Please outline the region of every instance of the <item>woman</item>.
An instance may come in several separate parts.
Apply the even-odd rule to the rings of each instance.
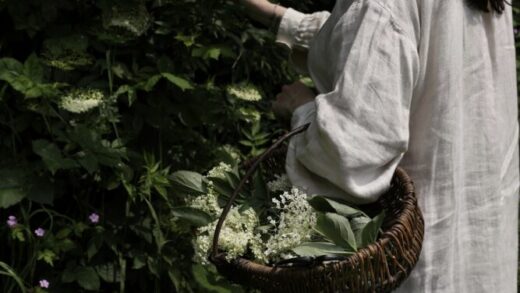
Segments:
[[[501,0],[454,0],[445,1],[423,0],[339,0],[331,13],[324,11],[306,14],[261,0],[241,0],[252,17],[268,25],[271,20],[279,20],[277,41],[291,49],[291,61],[299,72],[309,72],[318,90],[318,96],[299,82],[283,87],[272,107],[276,113],[292,115],[292,128],[311,121],[309,130],[291,140],[287,160],[287,172],[293,184],[307,187],[309,192],[341,197],[355,203],[373,202],[388,189],[391,177],[397,165],[402,166],[414,179],[419,200],[425,219],[425,238],[419,262],[409,278],[397,292],[484,292],[501,293],[516,292],[519,173],[518,122],[514,40],[511,8]]]

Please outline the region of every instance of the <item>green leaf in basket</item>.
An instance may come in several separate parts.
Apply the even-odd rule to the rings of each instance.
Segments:
[[[349,251],[357,251],[357,247],[356,243],[355,236],[352,230],[348,219],[341,215],[334,213],[318,213],[317,222],[315,228],[322,235],[335,244]]]
[[[385,213],[383,210],[381,213],[376,216],[365,225],[360,234],[360,238],[358,242],[358,247],[361,248],[365,247],[372,243],[374,243],[377,239],[378,232],[382,225],[383,221],[385,217]]]
[[[331,212],[336,213],[349,218],[358,217],[356,216],[364,215],[364,213],[358,209],[349,206],[341,203],[335,200],[330,199],[323,196],[314,196],[308,200],[310,205],[317,211],[322,212]]]
[[[371,220],[371,218],[367,216],[360,216],[354,218],[350,220],[350,224],[355,236],[356,242],[358,247],[360,247],[361,243],[361,234],[364,228]]]
[[[294,253],[298,254],[300,256],[310,256],[315,257],[325,255],[349,255],[355,253],[344,248],[328,242],[306,242],[297,247],[292,249]]]
[[[199,227],[204,226],[212,222],[211,216],[205,212],[194,208],[185,206],[175,207],[171,210],[173,215],[188,222],[194,226]]]
[[[205,178],[200,174],[195,172],[189,171],[177,171],[170,176],[170,179],[175,190],[180,192],[185,193],[192,195],[199,195],[207,193],[206,182]]]

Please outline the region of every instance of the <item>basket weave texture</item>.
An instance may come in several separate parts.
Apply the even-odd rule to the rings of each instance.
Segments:
[[[390,190],[386,193],[374,204],[360,207],[366,211],[386,209],[386,214],[382,227],[383,232],[377,241],[359,250],[354,254],[343,260],[318,263],[303,267],[275,267],[259,264],[244,258],[239,258],[230,262],[226,260],[224,252],[213,251],[210,259],[215,265],[219,272],[230,280],[248,287],[258,289],[264,292],[304,293],[331,292],[389,292],[396,288],[406,279],[417,262],[421,251],[424,231],[424,223],[421,211],[418,206],[413,182],[407,173],[401,168],[397,168],[392,180]],[[274,145],[260,161],[266,160],[267,165],[279,170],[284,161],[278,159],[274,160],[275,154],[279,152]],[[216,235],[214,248],[218,242],[218,235]],[[226,217],[224,210],[222,219]],[[295,134],[290,132],[289,137]]]

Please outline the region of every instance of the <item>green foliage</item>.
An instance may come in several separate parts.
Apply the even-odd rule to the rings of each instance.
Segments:
[[[49,280],[49,292],[121,292],[128,291],[151,292],[223,292],[242,292],[240,287],[230,285],[213,271],[203,271],[192,262],[192,241],[194,227],[208,224],[208,214],[185,207],[187,198],[205,192],[205,182],[193,174],[178,170],[205,171],[220,161],[234,164],[261,152],[282,128],[270,112],[270,103],[282,84],[300,78],[287,66],[288,54],[274,43],[274,35],[250,20],[241,6],[234,1],[220,0],[199,1],[137,0],[66,1],[0,0],[0,53],[0,216],[3,220],[0,235],[5,244],[0,252],[0,292],[17,292],[27,290],[46,292],[38,286],[41,279]],[[215,188],[230,195],[238,182],[238,173],[233,172],[215,181]],[[322,9],[331,3],[309,1],[286,1],[286,5],[305,11]],[[238,96],[228,89],[246,84],[249,96]],[[17,224],[11,227],[4,224],[8,216],[15,216]],[[46,231],[41,238],[34,233],[39,227]],[[265,196],[265,191],[258,189],[255,194]]]
[[[315,196],[308,200],[310,204],[315,210],[322,212],[333,212],[348,218],[352,218],[365,214],[361,211],[346,204],[341,203],[336,200],[332,200],[328,198],[321,196]]]
[[[316,230],[336,245],[348,251],[357,251],[356,239],[349,222],[348,218],[335,213],[319,213],[317,219]]]
[[[367,246],[377,240],[385,215],[384,211],[372,218],[371,218],[361,210],[335,200],[321,196],[314,196],[307,200],[311,206],[318,212],[317,222],[315,228],[317,232],[323,236],[320,240],[324,240],[327,242],[308,242],[292,250],[302,256],[316,256],[332,254],[341,255],[354,253],[359,249]]]
[[[307,242],[293,249],[295,253],[301,256],[309,256],[332,255],[346,255],[353,254],[355,251],[349,251],[342,247],[328,242]]]

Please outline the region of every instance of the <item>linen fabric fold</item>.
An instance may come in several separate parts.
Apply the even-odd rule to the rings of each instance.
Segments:
[[[290,140],[285,169],[291,181],[311,194],[319,194],[342,199],[355,203],[373,202],[387,190],[396,167],[400,165],[408,172],[415,182],[419,203],[425,218],[425,239],[420,260],[409,279],[396,292],[516,292],[517,268],[519,172],[518,119],[514,39],[511,7],[507,6],[504,14],[483,13],[467,6],[464,1],[385,0],[348,0],[336,2],[333,10],[304,14],[289,7],[281,20],[276,41],[294,51],[307,51],[307,61],[290,59],[296,70],[311,76],[319,93],[314,101],[301,106],[294,111],[291,123],[293,128],[309,122],[311,126],[306,132]]]

